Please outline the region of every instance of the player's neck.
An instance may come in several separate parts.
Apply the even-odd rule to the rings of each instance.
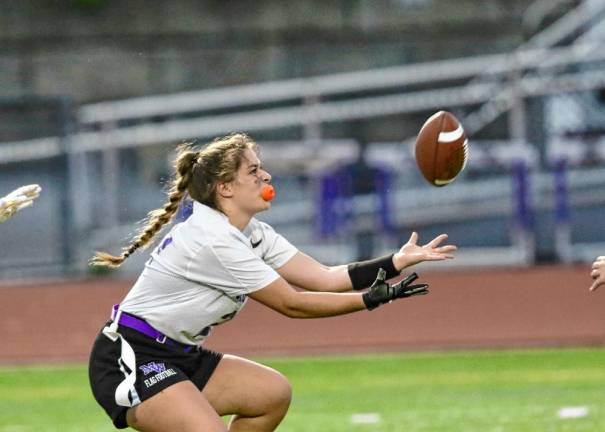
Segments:
[[[224,212],[228,219],[231,224],[241,231],[243,231],[248,225],[253,215],[251,215],[245,212],[231,208],[225,208]]]

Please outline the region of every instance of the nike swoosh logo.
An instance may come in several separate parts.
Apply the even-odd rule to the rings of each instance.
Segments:
[[[262,241],[262,239],[261,239],[256,242],[252,242],[252,239],[251,242],[252,248],[256,248]]]

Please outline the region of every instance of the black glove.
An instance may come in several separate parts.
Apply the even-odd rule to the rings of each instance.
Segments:
[[[386,275],[386,271],[380,268],[375,280],[367,292],[362,295],[363,300],[368,310],[372,310],[382,304],[390,302],[399,298],[403,298],[418,295],[424,295],[428,293],[429,284],[421,284],[409,285],[418,278],[418,274],[414,272],[398,283],[390,286],[385,280]]]

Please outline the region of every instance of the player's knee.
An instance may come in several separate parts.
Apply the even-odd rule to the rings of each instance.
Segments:
[[[272,409],[281,411],[286,412],[290,404],[292,397],[292,387],[290,383],[285,376],[281,374],[276,372],[275,378],[272,381],[270,392],[270,398]]]

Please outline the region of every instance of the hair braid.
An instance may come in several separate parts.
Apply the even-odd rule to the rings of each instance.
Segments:
[[[182,145],[178,148],[178,155],[175,163],[176,175],[168,194],[168,199],[162,208],[151,211],[145,220],[145,224],[128,246],[123,249],[120,256],[116,256],[103,252],[97,252],[91,260],[90,265],[117,267],[121,265],[123,261],[139,249],[146,247],[161,229],[168,224],[176,213],[180,203],[186,193],[194,200],[211,208],[221,211],[217,198],[216,188],[219,182],[229,182],[233,180],[240,166],[244,152],[249,149],[257,152],[258,148],[255,142],[246,135],[238,132],[215,140],[199,152],[192,150],[190,143]]]
[[[179,154],[177,158],[175,166],[177,174],[168,193],[168,200],[162,208],[153,210],[149,212],[144,226],[128,246],[124,248],[120,256],[114,256],[105,252],[96,252],[92,259],[90,260],[90,264],[96,266],[119,267],[125,260],[137,250],[148,245],[155,236],[165,225],[169,223],[176,213],[191,181],[192,175],[199,153],[190,150],[188,145],[178,147]]]

